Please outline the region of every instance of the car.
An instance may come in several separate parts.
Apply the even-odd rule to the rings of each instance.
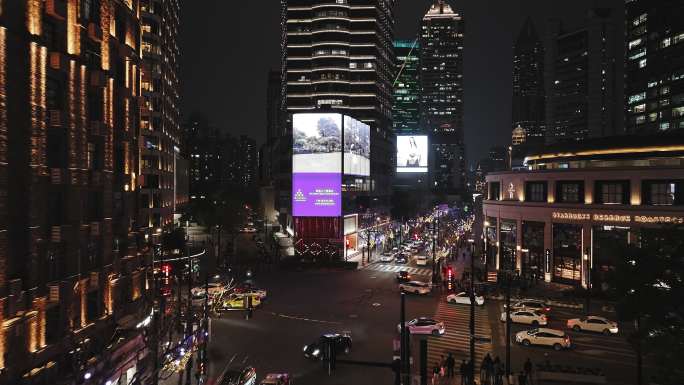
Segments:
[[[207,299],[203,292],[202,293],[196,294],[192,294],[191,296],[191,300],[192,306],[203,306],[206,300],[208,306],[211,306],[213,303],[211,296]]]
[[[515,341],[525,346],[535,345],[550,346],[557,351],[571,347],[571,342],[569,337],[567,334],[560,330],[545,328],[536,328],[534,329],[518,332],[515,337]]]
[[[221,282],[211,282],[205,287],[204,285],[195,287],[190,291],[193,296],[203,296],[206,288],[207,288],[210,295],[220,294],[228,290],[225,284]]]
[[[406,255],[402,253],[398,253],[394,260],[395,265],[396,264],[406,264],[408,263],[408,259]]]
[[[389,252],[386,252],[381,254],[379,259],[381,263],[382,262],[392,262],[394,259],[394,254]]]
[[[582,331],[589,331],[601,333],[608,335],[617,334],[619,330],[618,328],[618,324],[603,317],[597,316],[587,316],[585,317],[570,319],[567,322],[567,327],[577,332]]]
[[[266,299],[267,295],[267,290],[258,288],[251,284],[246,282],[242,283],[237,285],[233,289],[232,293],[245,294],[249,294],[258,296],[260,300]]]
[[[397,272],[396,276],[397,282],[409,282],[411,277],[411,276],[407,270],[402,270],[398,272]]]
[[[419,294],[429,294],[431,291],[431,284],[429,283],[418,281],[410,281],[408,282],[404,282],[399,285],[400,291],[408,293]]]
[[[248,366],[241,369],[228,367],[223,371],[216,382],[217,385],[256,385],[256,371],[252,366]]]
[[[546,317],[543,313],[535,312],[537,311],[522,309],[524,310],[519,310],[511,311],[510,316],[513,323],[527,324],[531,325],[535,327],[542,326],[546,326],[548,322]],[[501,313],[500,318],[502,322],[506,322],[506,313],[505,311]]]
[[[395,254],[399,253],[399,248],[395,247],[393,247],[391,251],[393,253],[391,254]]]
[[[248,308],[249,299],[251,296],[252,306],[254,308],[258,307],[261,303],[259,296],[255,294],[229,294],[228,298],[222,300],[222,308],[229,309],[244,309]]]
[[[405,324],[406,328],[410,334],[429,334],[437,336],[445,334],[445,327],[443,322],[440,322],[430,318],[425,317],[421,317],[406,322]],[[401,324],[398,324],[397,327],[398,332],[401,332]]]
[[[291,385],[291,376],[287,373],[270,373],[261,381],[260,385]]]
[[[351,352],[352,344],[352,338],[349,332],[344,332],[340,333],[328,333],[319,337],[319,339],[310,344],[304,346],[303,349],[304,356],[309,359],[322,360],[324,354],[323,350],[325,347],[328,340],[332,339],[335,348],[337,353],[349,354]]]
[[[447,296],[447,302],[451,304],[463,304],[470,305],[471,303],[470,298],[470,294],[466,292],[459,292],[461,293],[451,294]],[[484,306],[484,296],[479,296],[475,293],[475,304],[480,306]]]
[[[544,301],[533,299],[525,299],[516,302],[510,306],[512,310],[520,310],[525,309],[530,310],[534,310],[539,312],[548,313],[552,310]],[[504,309],[506,309],[506,305],[504,305]]]
[[[427,266],[428,262],[428,258],[427,257],[423,255],[418,255],[420,256],[416,256],[415,261],[416,259],[416,265],[419,266]]]
[[[245,227],[241,229],[240,232],[245,233],[255,233],[258,231],[255,228],[251,227]]]

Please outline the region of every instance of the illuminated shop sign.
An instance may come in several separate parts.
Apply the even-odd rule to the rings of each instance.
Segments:
[[[584,213],[562,212],[552,212],[552,219],[583,221],[609,222],[616,223],[627,223],[631,222],[653,224],[684,224],[684,217],[678,216],[648,216],[636,215],[636,216],[616,214],[594,214]]]

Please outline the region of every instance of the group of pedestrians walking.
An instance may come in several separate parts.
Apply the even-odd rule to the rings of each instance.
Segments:
[[[498,356],[493,359],[488,352],[481,362],[478,385],[500,385],[509,384],[509,382],[504,382],[505,374],[505,367]],[[449,384],[455,384],[451,381],[456,375],[455,371],[456,361],[451,352],[446,358],[442,355],[433,368],[432,385]],[[471,360],[462,360],[459,368],[459,372],[461,380],[460,385],[470,385],[474,384],[474,379],[470,378],[471,373],[475,373],[472,367],[473,363]],[[523,370],[517,376],[517,385],[533,385],[532,378],[532,363],[528,357],[523,366]]]

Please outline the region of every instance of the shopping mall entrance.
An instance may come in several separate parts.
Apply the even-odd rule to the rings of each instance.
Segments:
[[[553,226],[553,281],[556,282],[576,285],[580,283],[582,266],[582,225],[560,224],[555,223]]]
[[[542,222],[536,222],[524,221],[522,224],[522,256],[521,273],[524,278],[535,281],[544,279],[544,234],[545,224]]]

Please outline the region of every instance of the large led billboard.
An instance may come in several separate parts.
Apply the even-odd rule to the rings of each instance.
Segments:
[[[423,135],[417,135],[413,136],[397,136],[397,173],[426,173],[428,170],[428,137]]]
[[[348,116],[344,116],[344,173],[347,175],[370,176],[370,127],[366,124]]]
[[[341,173],[299,173],[293,175],[293,193],[292,200],[293,216],[298,217],[332,217],[341,215]]]
[[[293,216],[306,217],[332,217],[341,215],[341,182],[342,160],[342,115],[334,113],[302,113],[293,115],[293,153],[292,176],[292,210]]]
[[[341,144],[342,138],[342,115],[334,113],[293,114],[293,174],[300,173],[340,173],[342,154]]]

